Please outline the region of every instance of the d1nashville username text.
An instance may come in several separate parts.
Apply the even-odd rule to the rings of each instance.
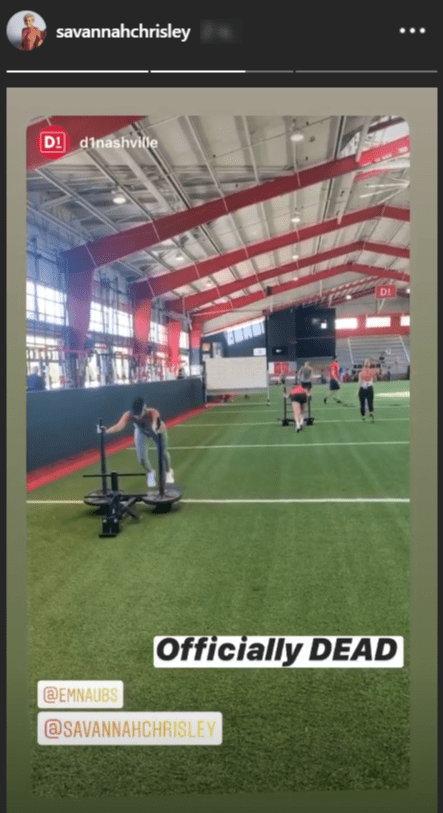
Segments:
[[[124,136],[117,138],[96,138],[92,137],[86,137],[80,140],[79,145],[80,149],[120,149],[137,148],[154,149],[158,148],[158,140],[147,136],[131,137]]]

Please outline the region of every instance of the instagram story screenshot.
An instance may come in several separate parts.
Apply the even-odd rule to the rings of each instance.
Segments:
[[[209,20],[174,10],[44,7],[5,10],[6,93],[6,522],[8,812],[199,811],[407,812],[436,810],[437,457],[437,21],[428,14],[358,17],[341,9]]]

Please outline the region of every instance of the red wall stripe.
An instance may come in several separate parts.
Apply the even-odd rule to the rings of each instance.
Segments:
[[[43,486],[91,465],[100,461],[100,452],[94,449],[85,451],[65,459],[35,470],[27,474],[27,492],[31,492]],[[209,407],[215,406],[215,404],[208,404],[208,407],[204,406],[190,410],[177,417],[165,422],[168,429],[204,412]],[[107,444],[107,453],[112,454],[127,448],[132,445],[134,441],[132,436],[127,436]]]

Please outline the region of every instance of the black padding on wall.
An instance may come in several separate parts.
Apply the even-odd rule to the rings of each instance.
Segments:
[[[203,404],[203,391],[200,377],[178,380],[83,389],[59,390],[27,393],[27,472],[73,455],[98,447],[97,422],[100,417],[106,426],[116,423],[123,413],[131,408],[132,403],[137,396],[142,396],[147,405],[157,408],[163,419],[168,420]],[[108,436],[111,441],[133,431],[132,423],[123,433]]]
[[[275,312],[270,315],[267,321],[267,358],[268,362],[281,361],[296,361],[296,341],[295,318],[295,311],[293,307],[289,309]]]
[[[267,320],[267,359],[272,362],[282,360],[286,361],[335,355],[335,309],[299,306],[285,310],[273,312]]]

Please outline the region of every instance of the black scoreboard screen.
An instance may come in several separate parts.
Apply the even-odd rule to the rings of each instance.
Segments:
[[[268,361],[277,361],[283,357],[289,361],[296,361],[300,359],[316,358],[330,356],[334,356],[336,351],[335,320],[336,316],[334,308],[321,309],[314,306],[299,306],[273,313],[267,319],[267,349]]]

